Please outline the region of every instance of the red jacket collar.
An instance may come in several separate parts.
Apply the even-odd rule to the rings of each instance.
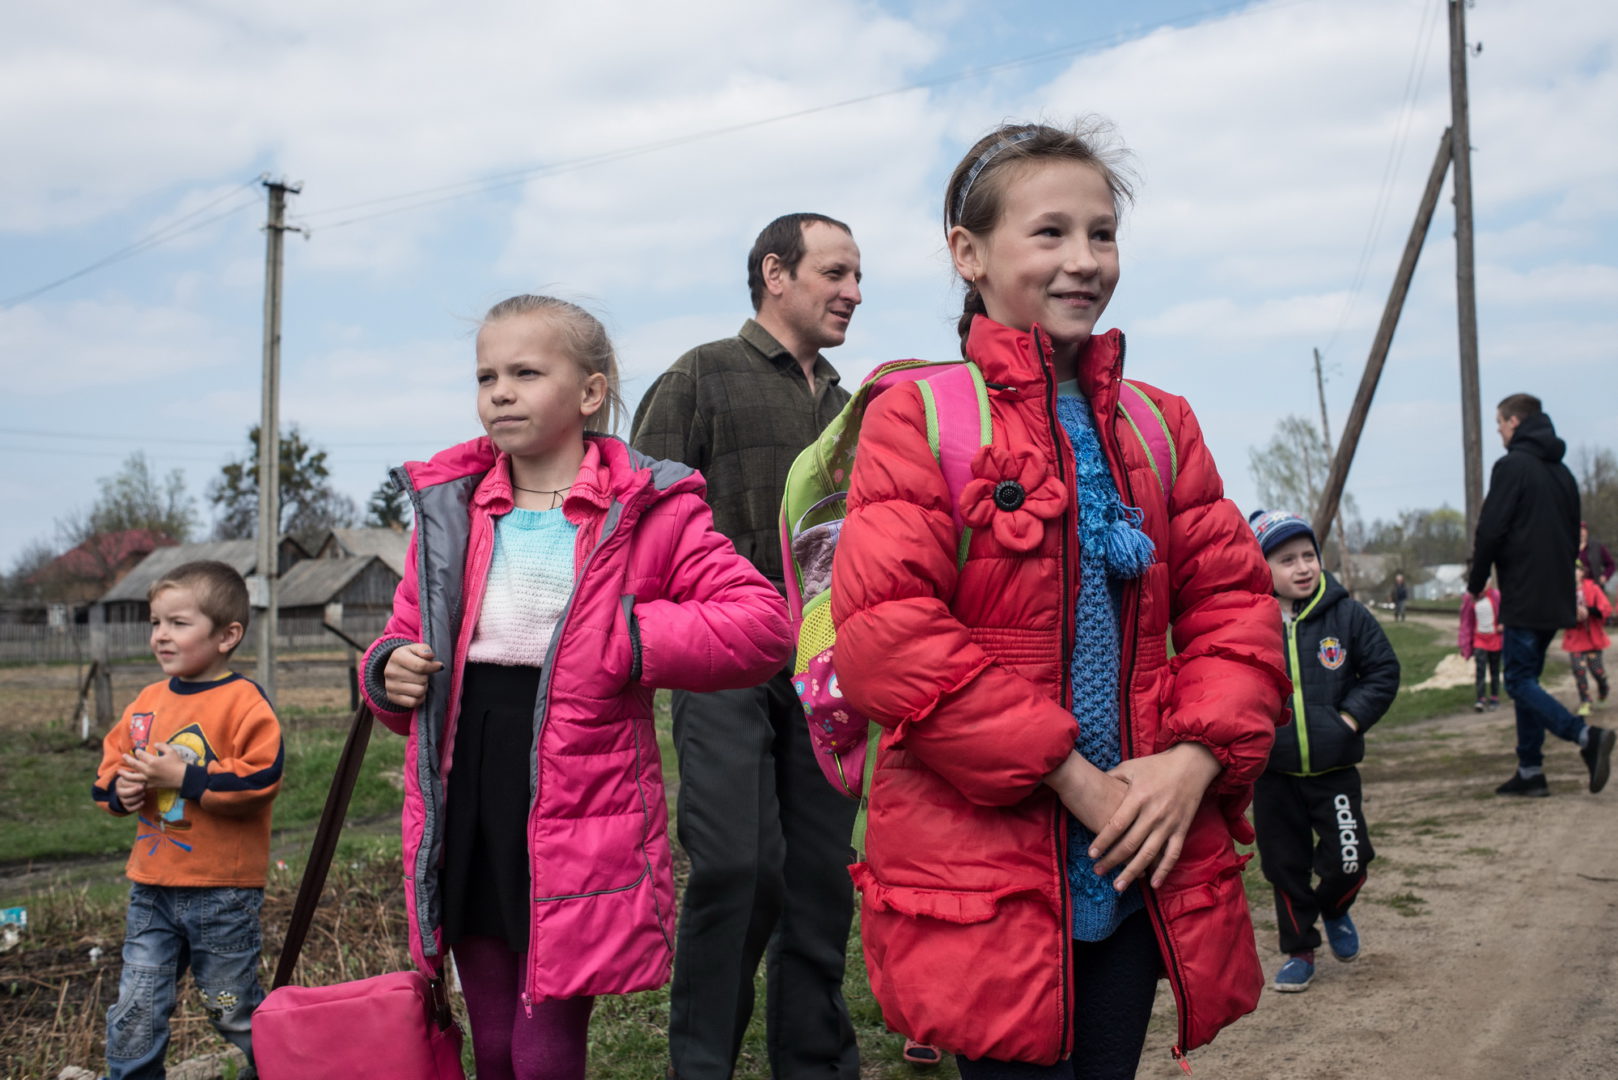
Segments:
[[[1044,387],[1050,367],[1051,351],[1049,340],[1037,323],[1026,331],[1010,328],[980,314],[973,319],[966,345],[967,357],[979,366],[987,382],[1022,390]],[[1077,376],[1081,391],[1098,407],[1116,399],[1116,383],[1121,376],[1124,348],[1122,331],[1113,329],[1091,337],[1079,355]]]

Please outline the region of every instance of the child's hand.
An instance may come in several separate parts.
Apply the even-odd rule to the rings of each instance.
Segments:
[[[187,763],[168,743],[154,742],[148,748],[135,750],[133,754],[124,754],[124,760],[130,773],[140,778],[150,787],[179,789],[184,779]]]
[[[1360,732],[1357,722],[1353,717],[1346,713],[1340,712],[1340,717],[1345,724],[1356,733]]]
[[[1102,875],[1116,866],[1123,866],[1114,883],[1119,893],[1151,870],[1150,885],[1160,887],[1179,858],[1186,833],[1205,791],[1222,768],[1209,750],[1198,743],[1180,743],[1160,753],[1124,762],[1107,775],[1126,781],[1129,790],[1088,851],[1096,860],[1095,871]]]
[[[144,779],[127,769],[119,769],[114,784],[114,790],[120,804],[127,810],[133,810],[145,802],[146,786]]]
[[[443,669],[443,664],[435,659],[432,650],[422,642],[400,646],[389,655],[383,674],[384,689],[390,702],[408,709],[418,707],[425,698],[429,675]]]
[[[1112,816],[1128,791],[1128,784],[1121,779],[1103,772],[1075,751],[1043,781],[1054,790],[1067,810],[1092,832],[1100,832]]]

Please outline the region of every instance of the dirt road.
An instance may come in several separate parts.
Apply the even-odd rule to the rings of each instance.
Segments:
[[[1367,756],[1365,806],[1378,856],[1354,912],[1364,942],[1360,958],[1344,965],[1321,949],[1314,984],[1302,995],[1265,990],[1257,1010],[1191,1057],[1195,1076],[1223,1080],[1393,1080],[1605,1077],[1618,1072],[1618,781],[1594,797],[1586,792],[1586,771],[1571,745],[1550,737],[1545,748],[1551,799],[1505,799],[1491,792],[1513,769],[1514,728],[1509,704],[1498,712],[1436,719],[1372,734]],[[1182,1075],[1167,1051],[1174,1036],[1166,988],[1139,1076],[1168,1078]],[[1268,887],[1252,894],[1260,952],[1269,976],[1278,964]],[[1590,718],[1597,723],[1618,724],[1618,702]]]

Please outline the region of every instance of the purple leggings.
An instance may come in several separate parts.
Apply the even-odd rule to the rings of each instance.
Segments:
[[[534,1002],[531,1017],[520,999],[527,955],[514,953],[504,942],[492,937],[468,936],[452,947],[471,1026],[476,1069],[479,1080],[584,1080],[588,1028],[594,997],[581,997]]]

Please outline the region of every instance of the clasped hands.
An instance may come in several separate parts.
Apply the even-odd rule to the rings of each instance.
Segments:
[[[126,808],[133,808],[143,802],[148,788],[163,788],[178,789],[182,785],[188,763],[168,743],[156,742],[145,748],[138,748],[122,755],[123,765],[118,769],[114,789],[121,804]]]
[[[1045,779],[1069,811],[1096,836],[1088,851],[1099,875],[1121,867],[1113,886],[1120,892],[1149,873],[1152,887],[1160,887],[1180,857],[1185,836],[1205,792],[1221,768],[1213,753],[1199,743],[1182,743],[1156,754],[1128,760],[1105,773],[1075,752]]]

